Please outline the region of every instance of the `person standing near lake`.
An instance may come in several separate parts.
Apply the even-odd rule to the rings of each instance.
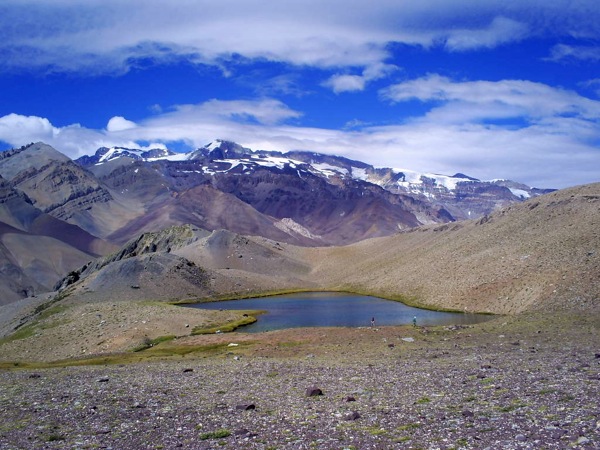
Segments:
[[[371,327],[374,327],[375,325],[375,319],[376,318],[372,317],[371,322]]]
[[[417,319],[415,315],[413,318],[413,327],[416,327],[417,325]]]

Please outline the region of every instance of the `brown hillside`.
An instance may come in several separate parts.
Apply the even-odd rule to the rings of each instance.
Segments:
[[[391,237],[369,240],[347,247],[314,250],[305,254],[313,263],[313,275],[322,279],[323,287],[370,292],[388,297],[409,296],[412,300],[430,307],[511,314],[537,308],[585,309],[598,307],[600,287],[600,182],[551,193],[521,204],[511,206],[476,221],[423,227]]]
[[[600,232],[598,226],[600,218],[600,183],[552,193],[521,204],[511,206],[478,220],[421,227],[389,237],[368,240],[345,247],[303,248],[258,237],[243,237],[230,232],[218,231],[208,236],[171,249],[174,254],[211,273],[204,285],[207,290],[180,289],[187,281],[172,273],[169,277],[156,273],[148,286],[154,300],[159,292],[170,292],[169,300],[196,296],[243,295],[286,289],[346,290],[402,299],[432,308],[511,314],[538,308],[584,309],[597,308],[600,289]],[[136,278],[123,269],[104,267],[102,278],[95,274],[79,283],[79,291],[95,292],[95,298],[111,291],[111,298],[132,298],[114,293],[116,286],[128,286],[151,280],[144,273],[145,262],[137,261]],[[138,299],[145,289],[142,285],[134,298]],[[175,227],[165,233],[179,233]]]
[[[593,317],[598,314],[600,286],[600,230],[600,187],[599,183],[556,192],[497,212],[480,220],[419,228],[391,237],[374,239],[344,247],[318,248],[297,247],[258,237],[247,237],[224,231],[206,232],[189,227],[176,227],[138,239],[113,255],[88,266],[40,315],[34,313],[35,306],[48,300],[40,298],[28,306],[24,303],[19,314],[15,304],[0,307],[0,335],[8,335],[24,325],[23,337],[6,341],[0,348],[3,361],[70,358],[75,355],[125,351],[141,344],[146,339],[155,339],[165,335],[186,336],[196,326],[208,323],[222,323],[236,318],[218,319],[202,311],[161,304],[166,301],[253,295],[281,290],[308,289],[348,290],[401,299],[430,307],[509,314],[547,312],[555,319],[574,315]],[[94,322],[99,333],[88,332]]]

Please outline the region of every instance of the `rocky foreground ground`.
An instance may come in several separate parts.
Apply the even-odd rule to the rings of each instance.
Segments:
[[[161,345],[139,353],[139,361],[126,363],[116,357],[103,364],[46,368],[15,366],[0,370],[0,449],[219,449],[569,449],[600,449],[600,330],[597,317],[529,316],[496,319],[476,326],[423,329],[408,327],[317,329],[292,330],[251,335],[238,333],[216,336],[198,336]]]

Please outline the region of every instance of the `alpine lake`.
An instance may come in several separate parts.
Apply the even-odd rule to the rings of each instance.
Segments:
[[[310,292],[244,299],[198,303],[185,306],[213,310],[248,310],[256,312],[257,321],[238,330],[243,332],[255,333],[282,329],[302,327],[359,327],[414,324],[418,326],[453,325],[467,325],[479,323],[492,319],[494,315],[453,312],[444,312],[411,307],[400,302],[369,296],[330,292]]]

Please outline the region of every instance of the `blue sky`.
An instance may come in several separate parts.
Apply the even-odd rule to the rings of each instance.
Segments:
[[[1,0],[0,9],[0,150],[42,140],[74,159],[104,146],[164,146],[179,151],[191,150],[217,139],[232,140],[253,149],[306,150],[336,154],[381,166],[445,174],[460,172],[482,179],[507,178],[538,187],[560,188],[600,180],[600,8],[596,0],[546,1],[476,0],[296,0],[280,1],[234,0],[207,1],[109,0]]]

